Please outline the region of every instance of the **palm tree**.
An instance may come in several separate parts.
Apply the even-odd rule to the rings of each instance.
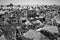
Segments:
[[[10,9],[11,8],[14,6],[11,2],[9,5]]]
[[[16,5],[18,6],[18,11],[21,6],[22,5],[20,5]]]
[[[14,6],[11,2],[10,5],[10,6]]]
[[[12,10],[13,10],[13,6],[15,6],[11,3],[10,2],[9,6],[11,9]]]
[[[49,6],[45,5],[45,9],[46,8]]]
[[[22,6],[18,5],[19,8]]]
[[[1,5],[1,9],[3,6],[4,5]]]

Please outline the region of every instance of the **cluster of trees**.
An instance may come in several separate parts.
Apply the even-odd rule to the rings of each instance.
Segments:
[[[35,22],[37,20],[39,20],[42,24],[46,23],[45,24],[53,18],[57,13],[55,9],[53,12],[47,9],[48,10],[43,10],[39,9],[39,8],[38,6],[39,11],[26,9],[20,9],[22,10],[17,9],[11,12],[5,12],[5,13],[0,15],[0,30],[2,30],[2,32],[0,32],[0,35],[4,34],[4,35],[7,40],[11,39],[9,40],[13,40],[13,36],[14,38],[16,34],[15,34],[18,26],[22,28],[24,30],[22,31],[29,30],[29,28],[25,29],[27,27],[24,27],[28,25],[24,25],[26,24],[24,23],[28,20],[32,25],[31,24],[33,30],[36,26],[37,25],[41,26],[40,25],[38,22],[38,24],[36,23],[32,23]],[[27,19],[22,20],[19,18],[23,18],[24,17]],[[13,6],[12,3],[11,6]],[[45,6],[46,8],[48,7],[46,6]],[[30,26],[30,25],[27,26],[31,27]],[[54,13],[55,11],[56,13]],[[42,19],[41,17],[42,15]],[[52,13],[51,14],[51,12],[52,12]],[[37,15],[37,13],[38,13],[38,14]],[[37,17],[37,18],[36,19],[36,17]],[[39,17],[40,17],[40,18],[39,19]],[[31,19],[32,18],[34,19]]]

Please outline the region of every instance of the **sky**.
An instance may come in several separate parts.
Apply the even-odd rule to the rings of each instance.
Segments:
[[[60,5],[60,0],[0,0],[0,5],[6,5],[12,3],[15,5],[54,5],[52,4]]]

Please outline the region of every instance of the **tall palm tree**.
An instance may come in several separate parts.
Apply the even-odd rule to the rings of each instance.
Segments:
[[[18,7],[21,7],[21,5],[18,5]]]
[[[10,8],[13,8],[14,5],[11,3],[9,5]]]
[[[11,2],[10,5],[10,6],[14,6]]]
[[[3,6],[4,5],[1,5],[1,9]]]

